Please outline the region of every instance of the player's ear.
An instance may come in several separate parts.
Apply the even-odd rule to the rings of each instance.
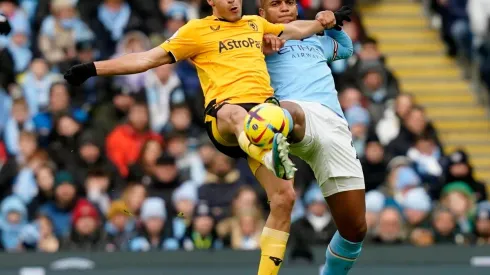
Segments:
[[[214,7],[215,5],[214,0],[207,0],[207,2],[210,6]]]
[[[265,10],[263,8],[259,8],[259,14],[260,16],[265,18]]]

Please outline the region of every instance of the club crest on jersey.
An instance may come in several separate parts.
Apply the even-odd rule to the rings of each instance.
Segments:
[[[210,28],[212,31],[216,31],[220,30],[220,25],[216,25],[218,26],[210,26]]]
[[[250,20],[249,22],[248,20],[248,24],[254,31],[258,31],[258,27],[255,22],[254,22]]]

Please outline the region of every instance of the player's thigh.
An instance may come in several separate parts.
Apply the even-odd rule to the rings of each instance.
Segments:
[[[217,124],[219,133],[227,140],[232,140],[236,141],[236,133],[243,129],[243,122],[247,114],[247,110],[243,107],[239,105],[229,104],[225,104],[218,110],[216,118],[217,118]]]
[[[268,198],[271,203],[280,204],[284,206],[290,205],[291,209],[296,196],[292,180],[283,180],[277,177],[268,169],[255,160],[248,157],[249,166],[252,172],[255,176],[266,192]]]

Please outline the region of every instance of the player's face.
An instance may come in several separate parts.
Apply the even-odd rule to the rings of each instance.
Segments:
[[[208,4],[212,6],[214,15],[227,21],[234,22],[240,20],[242,17],[242,0],[207,0]]]
[[[285,24],[296,20],[298,15],[297,5],[296,4],[296,0],[263,0],[264,5],[259,11],[261,16],[265,18],[272,23],[283,23]]]

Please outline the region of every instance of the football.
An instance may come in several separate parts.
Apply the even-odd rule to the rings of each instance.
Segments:
[[[272,148],[274,135],[277,133],[282,133],[286,138],[289,133],[293,125],[288,113],[282,108],[274,104],[268,103],[264,103],[256,106],[249,111],[244,122],[244,130],[248,138],[252,144],[268,149]]]

